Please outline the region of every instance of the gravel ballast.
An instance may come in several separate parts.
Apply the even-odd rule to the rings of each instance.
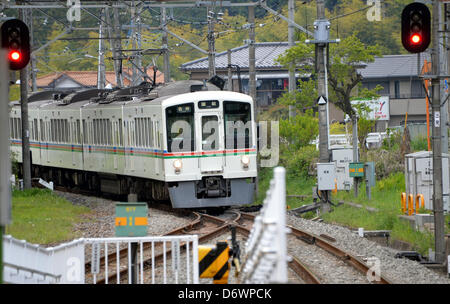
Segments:
[[[347,228],[322,222],[317,222],[300,218],[292,214],[288,214],[287,219],[287,223],[295,227],[317,235],[324,234],[328,235],[336,239],[336,246],[364,260],[365,259],[374,257],[378,258],[380,262],[381,274],[393,283],[402,284],[450,284],[450,279],[446,278],[444,274],[440,275],[417,262],[406,259],[401,259],[395,258],[395,254],[399,251],[391,248],[382,246],[377,243],[358,236],[359,235]]]

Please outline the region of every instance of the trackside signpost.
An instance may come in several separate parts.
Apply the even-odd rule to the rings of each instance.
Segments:
[[[116,237],[141,237],[147,235],[147,224],[148,222],[147,217],[148,211],[148,207],[146,203],[129,202],[127,203],[116,203],[115,233]]]
[[[116,237],[142,237],[147,236],[148,212],[148,208],[147,203],[139,202],[122,202],[116,204],[115,233]],[[137,282],[137,276],[138,272],[137,267],[137,261],[138,243],[134,241],[129,247],[131,259],[131,283],[134,284]]]

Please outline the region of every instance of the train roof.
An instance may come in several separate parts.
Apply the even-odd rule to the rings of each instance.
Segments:
[[[195,80],[185,80],[158,86],[154,88],[146,84],[134,87],[112,90],[90,89],[74,92],[48,91],[44,91],[36,93],[30,96],[29,108],[39,108],[43,110],[55,110],[87,108],[105,108],[121,106],[134,106],[138,104],[143,105],[151,104],[153,105],[176,104],[188,100],[209,100],[218,99],[218,93],[222,94],[220,99],[239,100],[251,102],[251,97],[245,94],[227,91],[221,91],[218,87],[211,83]],[[11,102],[11,106],[20,106],[20,101]]]

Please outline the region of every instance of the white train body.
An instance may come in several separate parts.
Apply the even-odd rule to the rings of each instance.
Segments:
[[[256,157],[256,127],[252,100],[248,95],[224,91],[199,91],[170,95],[170,86],[143,96],[109,102],[95,102],[78,94],[69,103],[46,99],[29,102],[30,146],[34,175],[40,175],[61,184],[69,183],[75,187],[84,184],[99,191],[120,194],[137,193],[142,198],[164,199],[169,197],[174,208],[213,207],[246,204],[253,202],[254,180],[257,174]],[[10,117],[11,149],[18,162],[22,159],[21,151],[20,103],[13,103]],[[191,127],[191,140],[186,139]],[[191,81],[183,85],[192,85]],[[70,100],[70,95],[65,99]]]

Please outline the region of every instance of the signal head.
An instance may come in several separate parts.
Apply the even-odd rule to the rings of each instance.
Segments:
[[[19,70],[24,68],[28,63],[30,59],[30,51],[29,30],[26,24],[20,20],[16,19],[12,19],[4,22],[1,26],[0,32],[1,34],[1,47],[7,50],[8,55],[7,60],[9,61],[10,69],[13,70]]]
[[[427,6],[421,3],[415,2],[408,5],[403,9],[402,14],[402,43],[405,49],[412,53],[417,53],[425,51],[428,47],[430,43],[431,37],[431,23],[430,12]]]

